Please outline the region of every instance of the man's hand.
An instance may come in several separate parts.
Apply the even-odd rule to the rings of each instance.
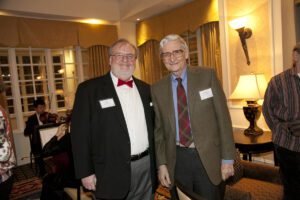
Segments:
[[[229,177],[234,175],[234,171],[233,164],[223,163],[222,162],[221,169],[222,177],[223,181],[224,181],[229,178]]]
[[[289,123],[289,129],[292,135],[297,136],[299,137],[300,135],[300,120],[296,120],[294,121],[293,121]]]
[[[82,184],[86,189],[94,191],[96,190],[96,180],[97,182],[95,174],[93,174],[89,176],[81,179]]]
[[[171,184],[171,182],[169,176],[168,170],[166,166],[167,165],[160,165],[158,171],[158,178],[160,182],[163,185],[161,186],[167,187],[169,188]]]
[[[67,125],[65,124],[63,124],[59,126],[56,134],[57,138],[57,140],[60,140],[65,134],[67,129]]]

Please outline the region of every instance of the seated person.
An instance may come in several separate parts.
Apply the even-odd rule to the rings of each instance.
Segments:
[[[53,160],[55,165],[55,169],[53,173],[47,174],[43,179],[43,184],[41,196],[40,200],[64,199],[64,194],[63,189],[67,184],[71,182],[76,183],[76,180],[79,184],[81,182],[75,179],[73,160],[71,146],[71,141],[70,134],[68,130],[70,125],[66,124],[63,124],[59,126],[59,127],[55,136],[53,136],[49,142],[44,145],[43,152],[43,156],[53,156]]]
[[[44,124],[40,119],[40,115],[44,115],[42,114],[45,113],[45,107],[46,109],[45,103],[43,99],[36,99],[33,104],[34,105],[35,113],[33,115],[29,116],[27,122],[26,121],[26,126],[24,131],[24,135],[27,136],[29,136],[33,134],[36,126],[42,125]]]
[[[57,115],[49,113],[45,111],[46,106],[44,100],[42,99],[36,99],[33,104],[34,106],[35,112],[33,115],[29,116],[26,125],[24,132],[24,136],[29,136],[30,139],[31,151],[35,156],[35,162],[38,166],[39,172],[39,174],[41,177],[46,173],[45,166],[44,162],[41,156],[39,156],[41,149],[40,142],[39,144],[40,139],[35,136],[34,133],[35,130],[38,126],[49,123],[55,123],[57,117],[54,116],[58,116]]]

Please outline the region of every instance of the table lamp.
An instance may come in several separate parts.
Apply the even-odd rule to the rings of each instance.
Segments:
[[[231,95],[229,99],[244,100],[247,102],[247,106],[243,106],[243,111],[246,118],[250,123],[249,127],[248,128],[244,130],[244,134],[247,135],[259,135],[263,134],[263,130],[257,126],[257,121],[259,118],[261,114],[261,105],[257,104],[257,100],[262,99],[263,99],[267,84],[266,80],[263,74],[251,74],[247,75],[240,75],[238,83],[235,89]]]

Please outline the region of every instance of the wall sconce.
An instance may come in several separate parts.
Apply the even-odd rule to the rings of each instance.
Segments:
[[[261,114],[261,105],[257,104],[257,100],[262,99],[264,98],[264,94],[267,87],[267,82],[264,75],[262,74],[251,74],[247,75],[240,75],[238,83],[235,89],[231,95],[229,99],[244,100],[247,102],[247,106],[243,106],[243,111],[246,118],[250,123],[249,127],[248,128],[244,130],[244,134],[247,135],[259,135],[263,134],[263,130],[257,126],[257,121],[259,118]]]
[[[246,39],[250,38],[252,34],[252,30],[249,28],[245,28],[246,20],[246,18],[239,18],[234,20],[233,20],[229,22],[229,24],[231,28],[236,30],[239,34],[240,40],[242,44],[243,49],[247,60],[247,64],[250,65],[250,61],[248,53]]]

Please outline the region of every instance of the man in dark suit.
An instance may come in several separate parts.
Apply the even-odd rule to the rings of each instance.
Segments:
[[[155,128],[154,132],[155,140],[155,145],[159,180],[163,186],[172,188],[172,198],[176,199],[173,185],[175,180],[190,190],[209,200],[223,199],[224,191],[224,185],[222,181],[226,179],[234,173],[233,166],[233,162],[235,151],[233,139],[231,119],[228,110],[224,93],[212,69],[200,67],[194,68],[188,67],[186,63],[189,53],[186,42],[179,35],[167,35],[160,43],[161,56],[164,63],[170,74],[152,86],[152,97],[155,114]]]
[[[41,147],[36,141],[37,139],[33,137],[36,126],[37,128],[39,125],[43,125],[43,123],[40,119],[40,115],[44,115],[46,106],[45,107],[45,103],[43,99],[36,99],[33,104],[34,106],[35,112],[33,115],[29,116],[27,122],[26,121],[26,126],[24,131],[24,135],[29,137],[31,148],[31,152],[36,155],[40,153],[41,151]],[[38,164],[39,174],[42,177],[46,172],[44,162],[42,157],[40,156],[35,156],[35,163],[37,163]]]
[[[71,135],[76,177],[81,179],[84,187],[90,190],[94,190],[97,199],[108,199],[145,200],[150,199],[155,188],[155,168],[153,132],[153,112],[149,85],[133,77],[137,53],[137,48],[126,40],[122,39],[116,42],[111,46],[109,59],[111,71],[105,75],[82,83],[78,86],[72,114]]]
[[[26,127],[24,131],[24,135],[27,136],[28,136],[32,135],[35,129],[35,127],[40,126],[38,125],[43,125],[43,123],[40,119],[40,117],[44,112],[45,114],[45,103],[43,99],[36,99],[33,104],[34,105],[35,113],[33,115],[29,116],[27,121],[26,123]]]

